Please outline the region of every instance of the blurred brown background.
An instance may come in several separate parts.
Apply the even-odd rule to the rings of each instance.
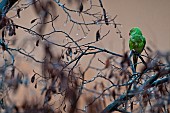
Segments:
[[[147,40],[147,45],[152,46],[150,45],[154,46],[155,51],[156,49],[164,51],[170,50],[170,21],[169,23],[170,17],[170,1],[168,0],[127,0],[129,1],[121,0],[106,0],[108,1],[103,1],[103,4],[109,16],[113,17],[112,18],[116,15],[118,15],[115,21],[123,25],[121,26],[123,27],[119,27],[122,33],[123,38],[127,41],[125,41],[126,46],[125,50],[129,50],[128,45],[128,41],[129,35],[128,37],[129,30],[133,27],[139,27],[142,29],[143,33]],[[111,33],[106,37],[110,37],[101,44],[107,47],[105,48],[109,48],[114,51],[119,51],[119,52],[123,49],[120,46],[121,39],[119,39],[117,34],[115,33],[115,29],[112,27],[111,29],[105,26],[103,26],[103,31],[106,29],[107,32],[107,28],[111,30]],[[23,25],[27,27],[31,27],[30,21],[36,17],[38,16],[34,14],[34,10],[30,7],[21,13],[21,18],[14,19],[17,24],[19,24]],[[57,19],[56,24],[58,28],[64,28],[64,30],[68,31],[71,29],[69,25],[69,23],[65,28],[63,22],[67,19],[64,19],[66,16],[60,8],[57,8],[57,14],[61,14],[60,15],[59,19]],[[95,33],[97,29],[91,29],[92,33],[88,35],[90,38],[95,36]],[[75,4],[71,5],[67,5],[71,8],[76,9],[74,5]],[[92,1],[97,5],[99,5],[98,1]],[[86,7],[87,3],[85,3],[84,8],[85,9],[89,7]],[[108,41],[114,43],[110,43],[110,45],[106,44]],[[19,37],[23,37],[23,34],[19,35]],[[66,3],[66,1],[64,0],[61,2]],[[10,11],[9,15],[14,12]],[[24,4],[27,1],[23,1]],[[52,28],[48,28],[49,31]],[[16,33],[20,33],[19,31]]]
[[[109,26],[103,25],[101,31],[102,29],[103,36],[108,30],[112,30],[111,31],[108,36],[104,38],[104,40],[99,43],[96,44],[96,46],[102,47],[114,52],[122,54],[124,52],[123,49],[123,42],[125,45],[125,51],[129,50],[128,46],[128,42],[129,36],[128,37],[129,30],[133,27],[140,27],[143,33],[143,34],[146,38],[147,43],[146,45],[150,47],[154,50],[169,51],[170,49],[170,0],[103,0],[103,4],[109,16],[113,17],[112,18],[116,15],[118,15],[115,21],[118,23],[123,24],[118,28],[121,30],[123,38],[121,39],[117,33],[116,35],[116,30],[113,26]],[[32,26],[29,21],[33,20],[37,16],[32,8],[33,7],[30,7],[24,11],[21,12],[21,18],[13,18],[14,22],[20,25],[24,26],[28,28]],[[41,64],[31,63],[30,65],[30,60],[25,60],[24,63],[15,61],[17,62],[18,67],[24,67],[23,71],[29,75],[30,76],[32,76],[33,69],[37,69],[37,72],[41,73],[41,69],[37,68]],[[56,28],[67,31],[68,33],[71,28],[71,24],[64,25],[65,20],[63,19],[66,18],[65,13],[61,12],[60,13],[61,9],[57,7],[57,11],[60,16],[58,20],[57,18],[56,24]],[[95,29],[92,27],[91,31],[90,31],[85,40],[90,42],[91,40],[95,40],[95,34],[99,27]],[[23,40],[25,38],[30,38],[30,35],[29,35],[22,30],[17,30],[17,37],[18,41],[19,39]],[[40,43],[40,46],[36,48],[35,53],[36,58],[41,60],[43,55],[42,49]],[[31,92],[25,88],[24,92],[28,93],[27,94],[27,97],[32,96],[34,96],[35,92]],[[21,96],[15,100],[17,102],[21,99],[26,97],[25,95],[23,97],[23,90],[19,92]],[[77,32],[76,27],[73,31],[72,35],[75,39],[76,38],[83,35],[76,36]],[[8,15],[9,17],[17,12],[10,11]],[[85,60],[89,59],[85,57],[82,61],[84,63],[89,63]],[[94,76],[94,75],[91,71],[89,72],[91,76],[87,76],[90,78]],[[32,46],[30,42],[27,42],[27,44],[30,43],[30,46],[26,49],[31,49]],[[52,28],[46,27],[47,33]],[[98,0],[93,0],[96,2],[95,4],[99,5]],[[67,7],[73,8],[74,4]],[[55,49],[54,50],[58,52],[59,50]],[[28,96],[29,92],[31,94]],[[26,1],[22,1],[23,3]],[[86,4],[85,7],[83,8],[86,8]],[[56,36],[59,37],[59,35]]]

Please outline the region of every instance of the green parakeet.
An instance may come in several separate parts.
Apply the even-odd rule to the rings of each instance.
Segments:
[[[129,41],[129,46],[130,50],[134,50],[136,53],[141,54],[141,53],[143,50],[145,46],[146,42],[145,37],[143,36],[141,31],[140,28],[136,27],[135,27],[131,29],[129,33],[130,38]],[[134,54],[133,57],[133,62],[135,70],[136,72],[137,63],[138,59],[138,55]]]

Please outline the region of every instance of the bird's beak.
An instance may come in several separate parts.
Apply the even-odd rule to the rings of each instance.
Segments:
[[[129,35],[130,37],[130,33],[129,31]]]

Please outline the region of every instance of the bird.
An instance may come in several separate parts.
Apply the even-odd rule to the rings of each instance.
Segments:
[[[146,44],[146,40],[142,33],[141,29],[138,27],[134,27],[130,30],[129,34],[130,38],[129,39],[129,47],[131,51],[133,50],[134,51],[133,58],[133,63],[135,71],[136,71],[137,64],[138,58],[138,57],[142,52],[143,51]]]

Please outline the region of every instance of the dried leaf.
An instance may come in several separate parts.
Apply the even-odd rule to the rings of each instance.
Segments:
[[[36,41],[36,46],[39,46],[39,40]]]
[[[57,91],[56,90],[53,86],[51,89],[51,90],[53,94],[56,94]]]
[[[61,58],[64,59],[64,54],[63,55],[62,53]]]
[[[48,89],[45,95],[45,98],[44,103],[46,103],[50,101],[51,99],[51,91],[52,90]]]
[[[5,29],[3,29],[2,34],[2,38],[4,38],[5,34]]]
[[[107,25],[109,25],[108,18],[106,14],[106,11],[103,7],[104,18],[106,26]]]
[[[66,55],[72,57],[72,49],[69,47],[67,50]]]
[[[68,62],[69,60],[68,56],[67,55],[66,58]]]
[[[34,88],[37,88],[37,84],[36,82]]]
[[[31,20],[31,24],[35,22],[37,19],[38,18]]]
[[[7,25],[8,21],[9,20],[5,17],[4,16],[1,20],[0,18],[0,29],[1,29],[5,26]]]
[[[43,89],[41,91],[41,95],[45,94],[44,93],[47,89],[46,85],[44,88],[43,86]]]
[[[115,90],[112,91],[112,95],[115,101],[116,98],[116,94]]]
[[[11,71],[11,77],[14,78],[15,74],[15,67],[13,67]]]
[[[96,33],[96,40],[97,42],[100,38],[100,31],[99,29]]]
[[[31,79],[32,84],[35,80],[35,75],[37,74],[34,74],[31,78]]]
[[[13,30],[11,26],[9,26],[9,28],[8,35],[11,36],[13,35]]]
[[[4,43],[3,41],[1,44],[3,52],[4,51],[7,49],[5,44]]]
[[[108,77],[110,80],[113,76],[113,72],[111,71]]]
[[[109,57],[106,61],[105,66],[105,68],[108,68],[110,65],[110,59]]]
[[[63,109],[66,113],[66,103],[63,108]]]
[[[4,99],[2,98],[0,101],[0,105],[2,109],[5,109],[4,103]]]
[[[82,1],[79,8],[79,15],[83,10],[83,6]]]
[[[14,108],[16,112],[17,113],[19,113],[19,108],[15,105],[14,104]]]
[[[146,93],[144,94],[143,95],[143,103],[144,107],[146,107],[148,102],[148,97],[150,96]]]
[[[131,108],[131,112],[133,109],[133,102],[132,101],[130,106]]]
[[[93,88],[95,91],[97,88],[97,84],[95,84]]]
[[[77,50],[73,53],[76,55],[77,54]]]
[[[0,101],[0,105],[2,105],[4,102],[3,97]]]
[[[120,33],[120,38],[124,38],[123,37]]]
[[[103,82],[100,83],[102,89],[103,91],[105,87]]]
[[[117,28],[117,24],[114,24],[114,28]]]
[[[21,9],[19,9],[21,8],[17,9],[17,15],[19,19],[20,17],[20,15]]]

